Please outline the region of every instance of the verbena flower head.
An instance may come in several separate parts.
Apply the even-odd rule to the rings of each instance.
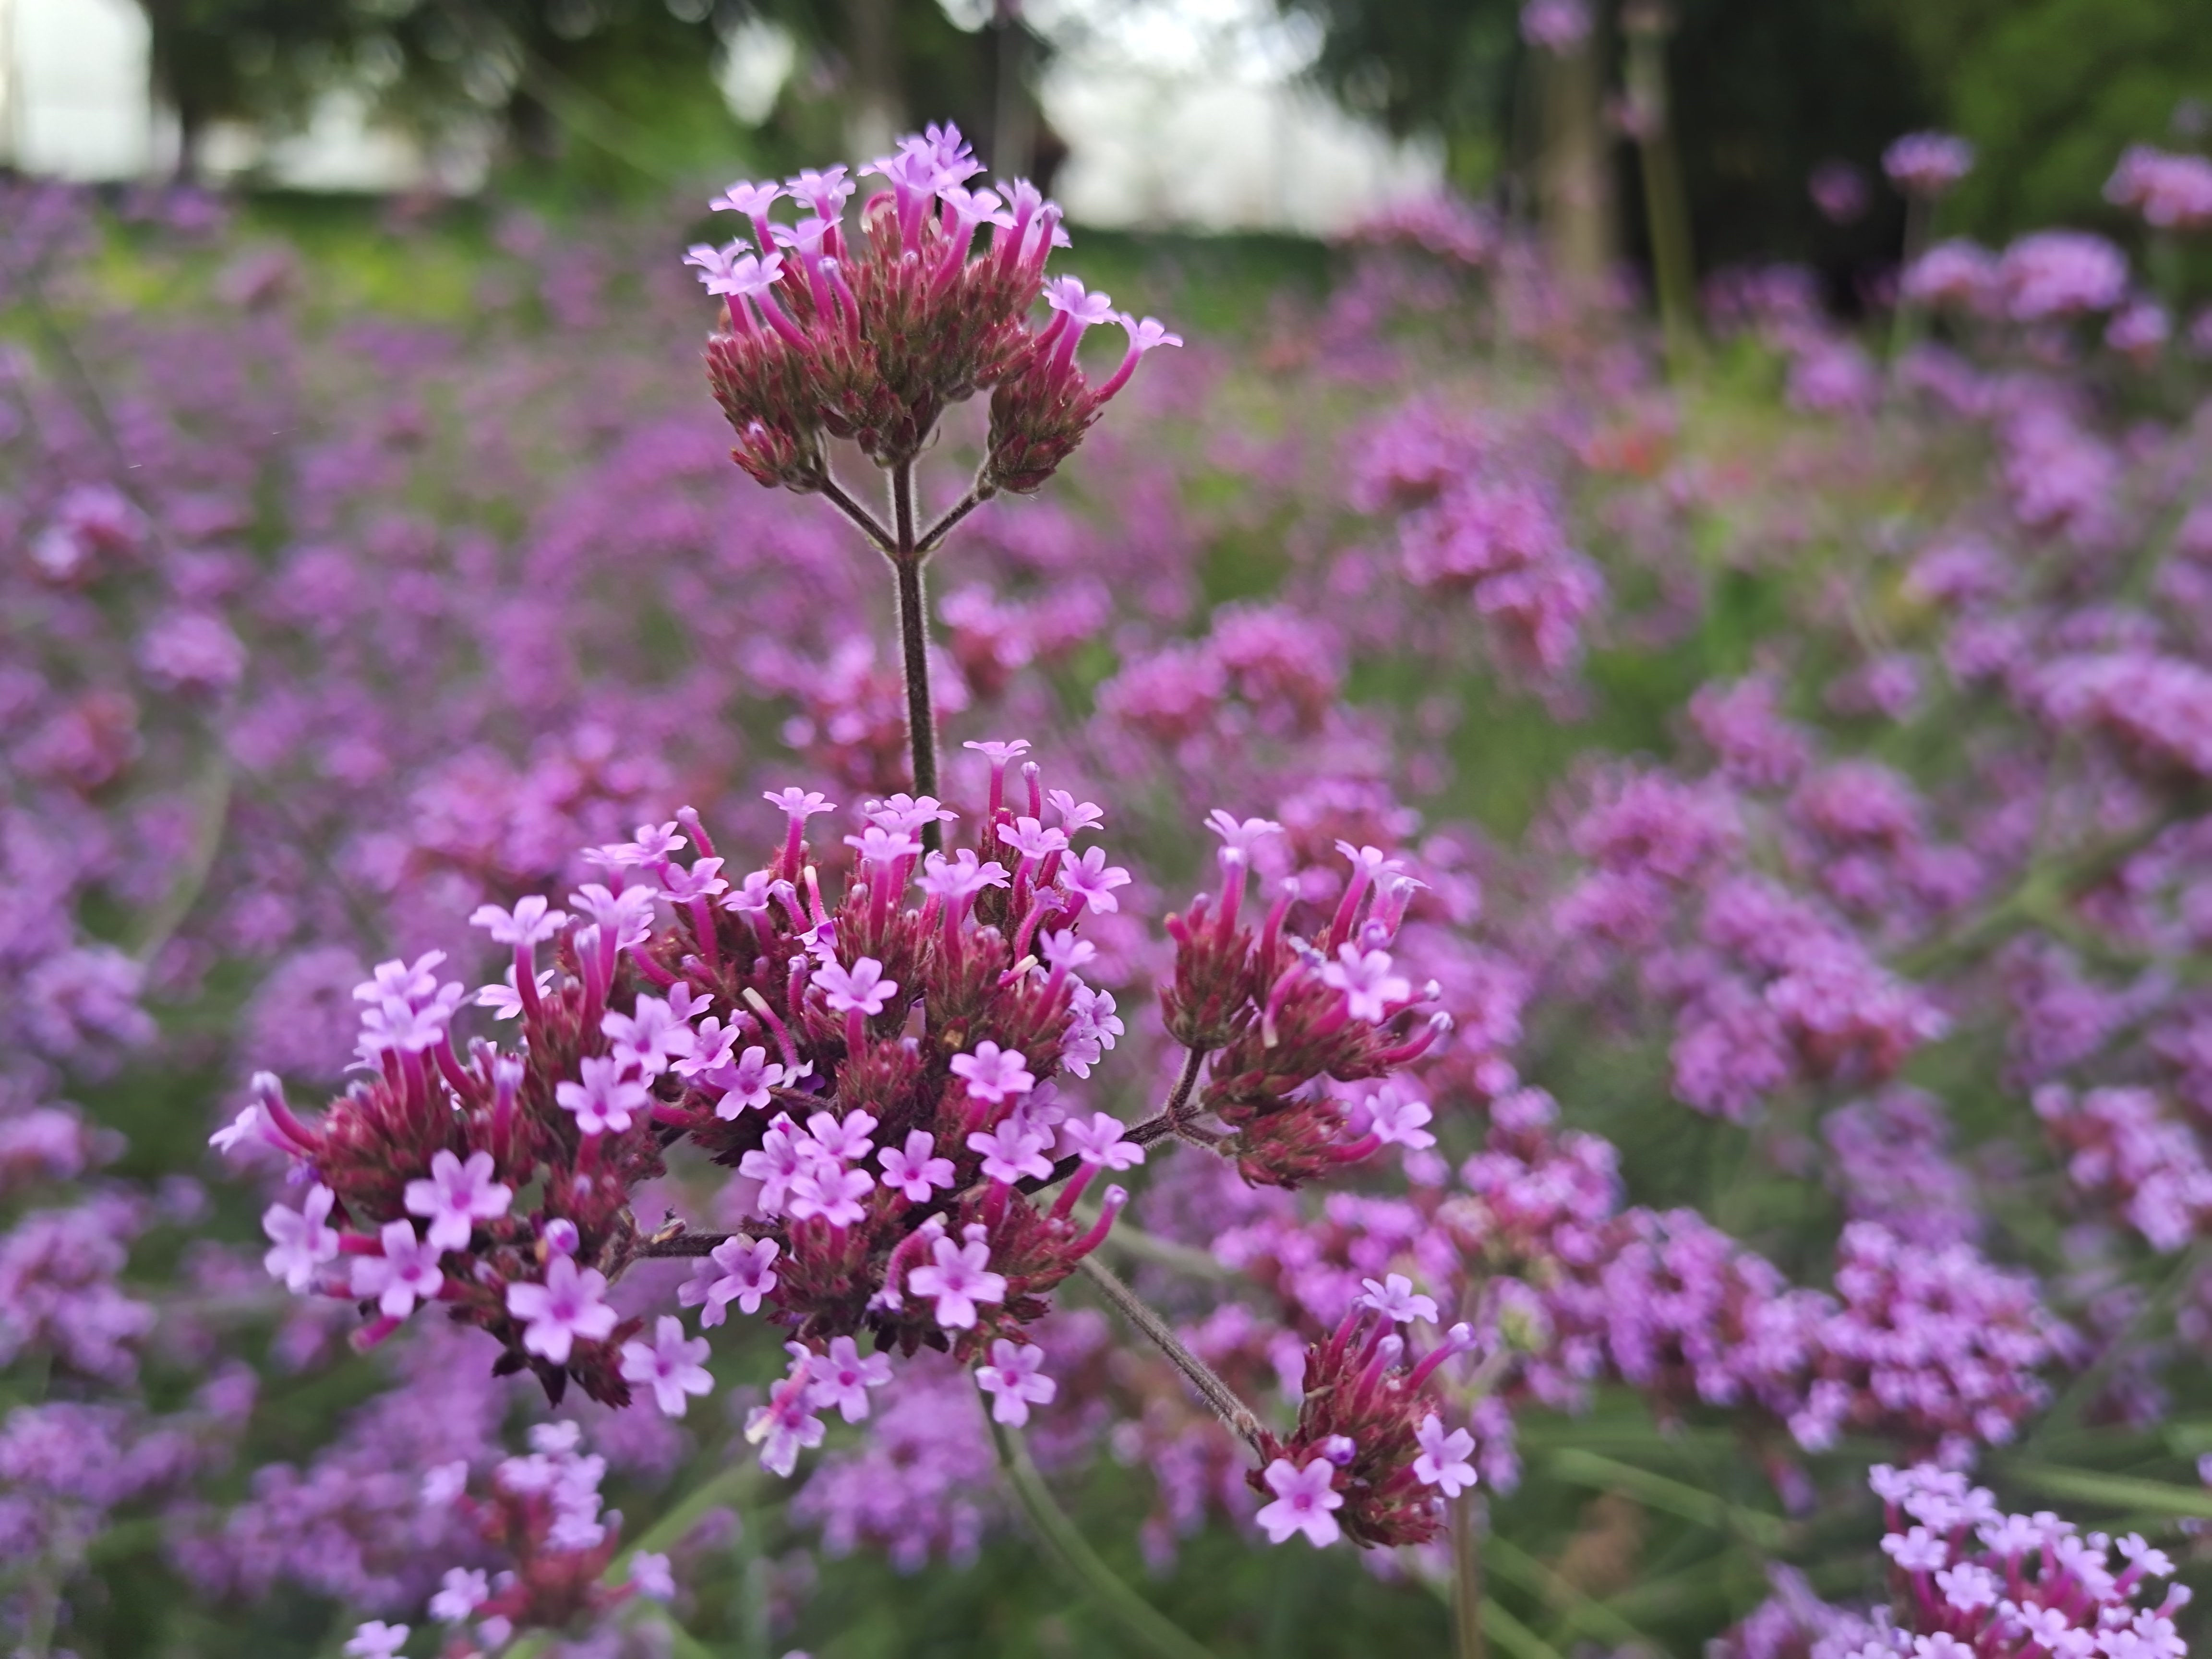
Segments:
[[[2104,191],[2106,199],[2119,206],[2134,209],[2154,228],[2195,232],[2212,227],[2212,160],[2198,155],[2167,153],[2148,146],[2133,145],[2123,155]]]
[[[1181,341],[1153,319],[1123,317],[1073,276],[1044,277],[1049,253],[1066,243],[1060,210],[1025,180],[970,188],[981,167],[955,126],[908,136],[860,172],[883,184],[862,202],[856,228],[843,224],[844,169],[798,174],[784,186],[738,183],[710,205],[738,215],[751,238],[691,249],[685,260],[726,304],[728,328],[708,343],[708,378],[738,441],[732,458],[760,483],[809,492],[827,483],[824,438],[849,439],[879,465],[901,465],[918,454],[945,410],[983,390],[992,392],[991,433],[978,494],[1037,489],[1071,452],[1146,351]],[[1124,327],[1128,346],[1115,373],[1094,386],[1074,361],[1086,330],[1111,320]],[[773,220],[770,210],[787,197],[800,209],[795,222]],[[1031,313],[1041,298],[1049,310],[1042,324]]]
[[[1954,135],[1929,131],[1909,134],[1898,138],[1883,152],[1882,169],[1895,185],[1910,195],[1931,198],[1945,194],[1971,173],[1976,151],[1971,142]]]

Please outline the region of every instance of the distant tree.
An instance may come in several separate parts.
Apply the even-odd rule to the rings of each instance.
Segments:
[[[605,169],[666,181],[706,140],[726,151],[736,132],[714,80],[721,28],[742,15],[734,0],[139,0],[150,24],[155,90],[179,121],[181,170],[196,171],[208,128],[229,118],[280,132],[306,118],[323,90],[346,86],[364,94],[380,115],[433,137],[489,121],[510,154],[531,161],[593,155]]]
[[[755,14],[788,30],[800,46],[806,68],[793,78],[769,124],[769,136],[793,157],[830,149],[872,154],[896,131],[919,122],[951,120],[957,124],[994,167],[1043,177],[1064,150],[1037,117],[1034,82],[1049,53],[1049,42],[1029,25],[1013,0],[755,0]]]
[[[1881,182],[1879,157],[1894,137],[1932,124],[1938,113],[1918,64],[1868,0],[1675,0],[1676,27],[1668,48],[1674,124],[1698,255],[1704,266],[1784,256],[1807,260],[1839,276],[1895,258],[1902,235],[1902,204]],[[1867,212],[1844,224],[1829,222],[1814,206],[1808,185],[1814,169],[1835,161],[1860,168],[1869,184]]]
[[[1873,0],[1675,0],[1668,57],[1674,121],[1701,263],[1793,254],[1844,264],[1893,240],[1894,228],[1878,217],[1841,232],[1818,217],[1806,193],[1808,173],[1823,161],[1842,160],[1871,169],[1888,139],[1932,115],[1919,65]],[[1544,133],[1529,52],[1519,38],[1516,0],[1276,0],[1282,10],[1319,24],[1322,37],[1315,76],[1351,110],[1376,116],[1395,134],[1425,134],[1444,143],[1451,178],[1462,188],[1527,187]],[[1620,193],[1630,246],[1641,246],[1636,179],[1624,167]],[[1599,3],[1598,50],[1611,56],[1618,42]]]
[[[364,94],[378,114],[432,139],[489,123],[504,156],[526,166],[556,166],[591,186],[665,185],[748,151],[767,160],[856,146],[873,151],[906,121],[953,118],[991,155],[1000,115],[1028,118],[1018,150],[1053,150],[1048,133],[1038,137],[1031,83],[1046,47],[1010,0],[972,0],[957,22],[939,0],[139,0],[151,24],[155,89],[182,129],[181,171],[196,172],[210,126],[235,119],[280,132],[306,119],[322,90],[344,85]],[[798,47],[800,65],[758,135],[744,136],[716,85],[719,58],[732,32],[749,21],[784,28]]]
[[[1873,0],[1935,89],[1942,121],[1977,143],[1982,161],[1949,210],[1959,227],[1996,237],[2028,226],[2096,218],[2108,214],[2100,192],[2121,150],[2137,141],[2202,149],[2212,122],[2212,15],[2200,0]]]
[[[179,171],[188,178],[198,172],[204,138],[211,125],[226,119],[254,120],[282,127],[305,117],[319,86],[350,70],[362,33],[352,8],[337,0],[139,0],[149,24],[151,69],[155,93],[179,122]]]
[[[1395,137],[1425,136],[1443,143],[1450,177],[1462,190],[1480,191],[1493,183],[1508,155],[1508,142],[1516,122],[1516,79],[1522,58],[1515,0],[1276,0],[1282,11],[1319,26],[1322,46],[1312,73],[1348,110],[1378,120]],[[1518,110],[1520,123],[1534,121],[1534,109]]]

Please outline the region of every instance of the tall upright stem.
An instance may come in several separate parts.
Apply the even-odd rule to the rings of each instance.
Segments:
[[[1679,377],[1685,371],[1695,349],[1695,270],[1688,212],[1674,141],[1667,75],[1666,40],[1672,22],[1663,4],[1650,3],[1631,7],[1623,14],[1622,25],[1628,43],[1627,80],[1644,125],[1638,149],[1654,276],[1669,369]]]
[[[890,472],[894,520],[891,556],[896,579],[903,675],[907,702],[913,793],[918,797],[938,794],[937,739],[929,681],[927,629],[923,562],[916,535],[914,470],[911,459],[896,464]],[[925,850],[942,851],[942,826],[933,821],[921,827]]]
[[[1002,1472],[1045,1550],[1101,1612],[1140,1649],[1161,1659],[1213,1659],[1210,1651],[1156,1609],[1110,1569],[1053,1498],[1035,1467],[1018,1429],[994,1422],[992,1429]]]
[[[1453,1570],[1452,1598],[1455,1659],[1485,1659],[1486,1649],[1481,1621],[1483,1592],[1480,1552],[1481,1498],[1471,1490],[1462,1493],[1449,1504]]]
[[[1891,358],[1893,367],[1917,338],[1925,321],[1920,309],[1904,292],[1904,280],[1930,243],[1935,205],[1933,200],[1916,191],[1907,197],[1905,240],[1898,273],[1899,288],[1893,306]]]

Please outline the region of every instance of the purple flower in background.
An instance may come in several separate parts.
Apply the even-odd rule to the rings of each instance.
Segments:
[[[458,1623],[469,1618],[490,1595],[489,1576],[484,1570],[454,1567],[447,1571],[440,1591],[430,1599],[428,1610],[431,1617],[445,1623]]]
[[[780,1063],[768,1060],[765,1048],[757,1045],[746,1047],[732,1066],[709,1073],[709,1079],[725,1090],[715,1107],[715,1116],[732,1121],[744,1111],[765,1108],[772,1099],[771,1091],[786,1083],[786,1068]]]
[[[1911,195],[1932,198],[1949,191],[1972,170],[1975,148],[1968,140],[1942,132],[1927,131],[1905,135],[1893,142],[1882,155],[1883,171],[1898,188]]]
[[[981,1172],[988,1180],[1010,1185],[1026,1176],[1042,1180],[1051,1176],[1052,1164],[1045,1154],[1052,1144],[1049,1132],[1018,1116],[1007,1119],[997,1131],[970,1133],[966,1143],[969,1150],[983,1154]]]
[[[799,1451],[819,1445],[826,1435],[826,1426],[815,1413],[811,1406],[811,1356],[802,1347],[793,1356],[787,1378],[772,1389],[769,1404],[755,1408],[748,1416],[745,1430],[747,1441],[761,1447],[762,1465],[778,1475],[788,1477],[795,1468]]]
[[[528,894],[518,899],[511,910],[490,904],[481,905],[470,917],[471,925],[486,930],[495,941],[520,947],[535,946],[557,936],[568,921],[566,913],[552,908],[542,895]]]
[[[1395,973],[1392,957],[1382,950],[1361,951],[1356,945],[1346,944],[1338,949],[1338,960],[1325,964],[1319,972],[1322,981],[1345,993],[1346,1011],[1352,1018],[1378,1023],[1386,1018],[1387,1005],[1412,999],[1412,985],[1405,976]]]
[[[580,1133],[589,1135],[623,1132],[630,1128],[634,1115],[648,1109],[652,1097],[642,1081],[629,1074],[633,1061],[618,1056],[587,1056],[578,1062],[580,1082],[562,1081],[556,1086],[557,1105],[575,1115]]]
[[[344,1645],[343,1653],[350,1659],[395,1659],[410,1634],[410,1626],[404,1624],[387,1624],[379,1620],[361,1624]]]
[[[1015,1096],[1026,1095],[1035,1087],[1035,1079],[1028,1070],[1023,1055],[1018,1051],[1002,1051],[997,1042],[986,1039],[971,1053],[954,1054],[950,1062],[951,1071],[963,1079],[969,1093],[975,1097],[997,1105]]]
[[[955,1181],[955,1167],[950,1159],[934,1156],[934,1138],[928,1131],[909,1130],[903,1147],[884,1147],[877,1155],[883,1170],[882,1184],[901,1192],[910,1202],[927,1202],[934,1189],[951,1188]]]
[[[819,968],[813,975],[813,982],[823,990],[825,1005],[831,1010],[872,1017],[882,1012],[890,998],[899,991],[897,982],[884,979],[882,964],[871,957],[859,957],[849,970],[834,963]]]
[[[1371,1278],[1363,1280],[1362,1303],[1381,1313],[1386,1320],[1397,1323],[1417,1321],[1435,1324],[1438,1313],[1434,1298],[1413,1291],[1411,1280],[1403,1274],[1390,1273],[1383,1282]]]
[[[1095,1113],[1087,1121],[1072,1117],[1060,1126],[1060,1137],[1066,1153],[1079,1158],[1085,1164],[1117,1170],[1130,1169],[1146,1161],[1144,1147],[1127,1139],[1127,1127],[1120,1120],[1103,1113]]]
[[[628,1577],[628,1583],[646,1599],[665,1602],[674,1599],[676,1586],[667,1555],[662,1553],[639,1551],[631,1557]]]
[[[1869,193],[1865,175],[1858,167],[1841,161],[1830,161],[1815,167],[1808,179],[1808,194],[1821,214],[1832,222],[1842,226],[1853,223],[1864,216],[1869,204]]]
[[[1580,47],[1588,40],[1593,27],[1592,15],[1585,0],[1526,0],[1520,11],[1519,27],[1523,40],[1555,56],[1565,56]]]
[[[2102,237],[2080,231],[2043,231],[2023,236],[2004,251],[1996,274],[2009,313],[2015,320],[2030,323],[2062,319],[2085,312],[2109,310],[2120,303],[2127,291],[2128,264],[2118,248]]]

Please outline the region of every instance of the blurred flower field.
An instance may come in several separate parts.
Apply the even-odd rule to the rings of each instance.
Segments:
[[[1053,260],[1130,306],[1141,368],[1086,343],[1070,456],[1045,488],[1009,461],[1012,398],[953,395],[913,467],[923,514],[963,509],[929,563],[930,665],[945,770],[917,786],[885,563],[798,460],[718,417],[755,392],[702,371],[708,331],[777,348],[722,255],[726,310],[678,262],[713,216],[362,208],[7,186],[0,237],[0,1623],[25,1655],[1325,1655],[2182,1653],[2212,1512],[2212,436],[2203,403],[2212,327],[2185,301],[2212,167],[2115,157],[2130,244],[2051,230],[1993,251],[1928,239],[1888,304],[1845,321],[1804,271],[1741,269],[1707,281],[1695,341],[1669,352],[1637,295],[1561,281],[1520,233],[1452,201],[1383,216],[1345,244],[1085,236]],[[984,1219],[857,1252],[865,1310],[807,1256],[958,1200]],[[968,1030],[889,981],[991,964]],[[1003,389],[1081,334],[1079,283],[999,370]],[[1007,1286],[1009,1213],[1043,1229],[1035,1306]],[[939,1140],[867,1141],[925,1089]],[[373,1111],[417,1112],[411,1164],[362,1127]],[[806,331],[847,313],[788,274],[779,293]],[[975,247],[1046,252],[1018,216]]]

